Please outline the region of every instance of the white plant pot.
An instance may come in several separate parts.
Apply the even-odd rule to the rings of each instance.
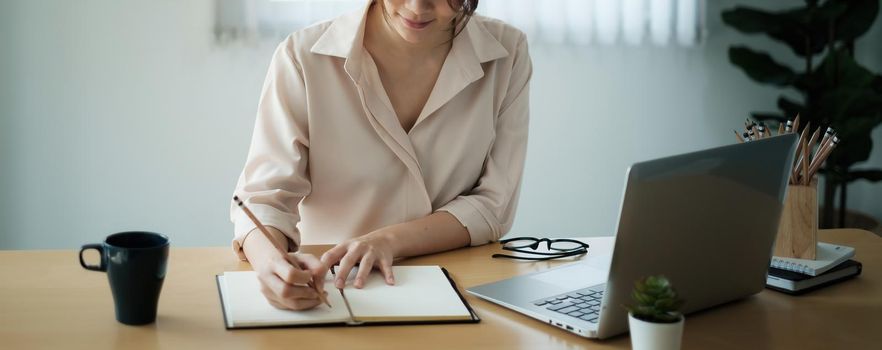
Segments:
[[[684,323],[684,317],[681,316],[679,322],[673,323],[654,323],[641,320],[634,317],[629,312],[629,323],[631,343],[634,350],[680,350]]]

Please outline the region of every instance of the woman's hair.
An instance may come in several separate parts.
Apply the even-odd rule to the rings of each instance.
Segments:
[[[451,30],[453,34],[451,40],[457,36],[465,27],[469,20],[476,10],[478,5],[479,0],[447,0],[450,7],[458,13],[452,23]],[[385,0],[377,0],[380,4],[385,22],[389,23],[388,13],[385,10]]]
[[[465,27],[465,26],[476,10],[478,5],[479,0],[447,0],[448,4],[459,13],[454,19],[452,28],[454,39]]]

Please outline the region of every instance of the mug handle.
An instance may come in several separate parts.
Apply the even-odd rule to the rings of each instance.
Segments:
[[[81,247],[79,254],[79,260],[82,267],[88,270],[97,271],[106,271],[106,263],[102,244],[86,244]],[[87,265],[83,258],[83,252],[89,249],[94,249],[98,251],[100,255],[100,265]]]

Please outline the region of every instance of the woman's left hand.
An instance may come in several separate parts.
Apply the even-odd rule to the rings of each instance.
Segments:
[[[339,266],[335,270],[335,286],[340,289],[344,288],[348,275],[357,263],[359,266],[354,283],[355,288],[362,288],[374,267],[378,267],[384,276],[387,284],[392,286],[395,282],[392,270],[392,263],[395,258],[390,229],[378,230],[365,235],[347,240],[337,245],[322,255],[321,260],[326,266],[333,266],[339,262]]]

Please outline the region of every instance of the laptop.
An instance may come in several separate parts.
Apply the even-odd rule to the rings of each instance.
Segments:
[[[681,309],[686,314],[750,296],[764,289],[797,142],[795,133],[770,138],[637,163],[628,168],[612,255],[607,257],[608,265],[582,261],[539,272],[469,288],[469,293],[519,312],[538,320],[587,338],[606,338],[626,332],[628,328],[627,312],[622,305],[633,303],[631,293],[635,281],[646,276],[662,274],[667,277],[685,302]]]

